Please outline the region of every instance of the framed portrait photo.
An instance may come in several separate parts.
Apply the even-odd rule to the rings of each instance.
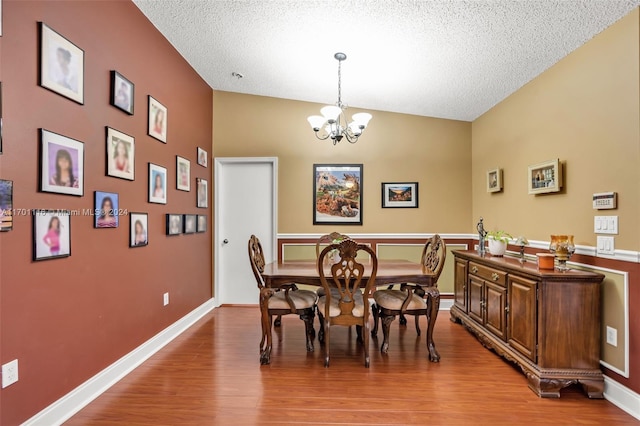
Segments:
[[[109,127],[106,127],[106,157],[107,163],[106,167],[108,176],[129,180],[134,180],[135,156],[135,141],[134,137]]]
[[[382,182],[382,208],[418,208],[418,182],[392,183],[388,183]]]
[[[84,178],[84,143],[49,131],[44,129],[40,129],[40,191],[79,196],[83,196]]]
[[[71,255],[70,220],[71,215],[69,210],[45,210],[37,209],[32,211],[33,225],[33,260],[36,261],[63,257],[67,257]]]
[[[538,194],[559,192],[562,188],[563,182],[562,164],[559,159],[551,160],[528,166],[528,194]]]
[[[183,214],[166,214],[166,235],[178,235],[182,233],[183,229]]]
[[[94,228],[117,228],[119,225],[119,215],[120,211],[119,207],[118,194],[114,193],[99,191],[94,191]]]
[[[332,225],[345,224],[351,224],[362,225],[362,200],[363,164],[313,164],[313,224],[328,224]]]
[[[503,189],[502,169],[497,168],[487,171],[487,192],[499,192]]]
[[[13,230],[13,181],[0,179],[0,232]]]
[[[187,234],[191,234],[196,232],[197,228],[197,215],[191,214],[185,214],[184,217],[184,233]]]
[[[130,213],[130,220],[129,245],[131,247],[139,247],[148,245],[148,213]]]
[[[190,191],[190,161],[180,156],[176,156],[176,189],[184,191]]]
[[[167,144],[167,108],[151,96],[149,94],[148,99],[148,134],[153,137],[162,142]]]
[[[208,208],[208,185],[207,180],[200,178],[196,178],[197,194],[197,201],[196,206],[199,208]]]
[[[110,104],[130,115],[134,115],[134,84],[127,79],[121,74],[114,70],[111,71],[110,88]]]
[[[206,168],[208,165],[208,152],[203,149],[199,147],[197,149],[197,164]]]
[[[148,199],[150,203],[167,204],[167,169],[161,166],[149,162],[149,173]]]
[[[40,44],[40,54],[39,85],[70,99],[80,104],[84,104],[84,51],[48,26],[44,22],[39,22]]]
[[[207,231],[207,216],[205,215],[198,215],[197,218],[197,228],[196,232],[201,233],[203,233]]]

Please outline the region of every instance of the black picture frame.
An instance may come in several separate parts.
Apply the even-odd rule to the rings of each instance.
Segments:
[[[150,95],[148,97],[148,135],[166,144],[167,142],[167,129],[168,111],[166,107]]]
[[[71,231],[70,226],[71,210],[57,210],[35,209],[32,212],[33,236],[33,261],[37,261],[68,257],[71,255]]]
[[[43,22],[38,22],[39,36],[39,85],[49,90],[83,105],[84,101],[84,51],[73,43]]]
[[[106,175],[109,176],[132,181],[135,181],[135,138],[129,135],[110,127],[106,126]]]
[[[196,207],[201,208],[208,208],[208,184],[207,180],[200,178],[196,178]]]
[[[13,181],[0,179],[0,232],[12,231],[13,227]]]
[[[418,187],[418,182],[383,182],[381,185],[381,194],[382,208],[418,208],[418,198],[419,194]]]
[[[207,231],[207,216],[205,215],[197,215],[197,228],[196,232],[199,233],[203,233]]]
[[[179,235],[183,233],[183,214],[166,214],[166,235],[171,236]]]
[[[129,214],[130,218],[129,239],[129,247],[133,248],[147,246],[148,244],[148,213],[133,212]]]
[[[313,225],[363,225],[363,164],[313,164]]]
[[[117,71],[115,70],[111,70],[110,75],[110,104],[120,110],[130,115],[134,115],[135,85],[129,80]]]
[[[40,173],[39,182],[39,191],[46,192],[77,196],[84,196],[84,143],[80,141],[43,129],[39,129],[40,133],[40,142],[39,169]],[[69,170],[62,170],[63,165]]]
[[[167,168],[152,163],[148,163],[149,167],[148,174],[148,203],[167,204]]]
[[[98,229],[109,228],[115,228],[119,227],[119,218],[122,211],[119,207],[119,198],[118,193],[114,193],[101,191],[94,191],[94,209],[93,213],[94,217],[94,228]]]
[[[192,234],[196,232],[197,230],[197,215],[193,214],[185,214],[184,217],[184,228],[183,233],[186,234]]]
[[[190,190],[191,175],[190,172],[190,161],[183,157],[176,155],[176,189],[179,190],[189,192]]]

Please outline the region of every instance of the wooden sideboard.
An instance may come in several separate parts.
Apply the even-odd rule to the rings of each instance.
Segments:
[[[452,321],[461,323],[477,337],[481,343],[506,359],[518,365],[526,375],[531,389],[541,397],[560,397],[560,389],[579,382],[589,398],[603,398],[604,377],[600,369],[601,297],[600,285],[604,278],[602,274],[573,270],[562,272],[555,270],[540,270],[535,262],[528,261],[522,262],[514,257],[495,257],[488,254],[481,256],[474,251],[454,251],[455,263],[454,304],[450,312]]]

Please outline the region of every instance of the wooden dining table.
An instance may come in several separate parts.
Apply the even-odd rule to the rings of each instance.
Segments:
[[[433,341],[433,332],[440,304],[440,295],[435,283],[435,277],[433,272],[420,263],[403,260],[378,259],[378,267],[375,280],[376,287],[404,283],[416,283],[424,286],[426,293],[431,300],[426,338],[427,345],[429,352],[429,359],[433,362],[438,362],[440,358]],[[321,286],[316,260],[292,260],[280,262],[276,261],[266,264],[262,276],[267,287],[277,288],[285,284],[295,283],[316,286]],[[364,261],[365,269],[362,282],[364,286],[371,272],[371,263]],[[330,275],[330,265],[326,264],[326,275]]]

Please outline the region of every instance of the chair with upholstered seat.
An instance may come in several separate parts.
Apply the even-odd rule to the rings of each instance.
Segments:
[[[315,334],[313,326],[314,313],[318,296],[314,291],[298,289],[294,283],[283,285],[277,289],[266,287],[262,274],[264,272],[265,262],[263,250],[260,241],[255,235],[251,235],[248,244],[248,252],[253,273],[256,279],[259,291],[259,301],[261,316],[262,337],[260,344],[260,364],[269,364],[272,347],[272,321],[273,315],[297,314],[305,322],[306,344],[308,352],[314,351],[313,341]]]
[[[421,258],[421,262],[423,266],[434,273],[432,286],[424,287],[418,284],[408,283],[402,283],[399,290],[390,288],[382,290],[378,290],[373,293],[374,303],[371,308],[374,318],[374,325],[371,336],[377,336],[378,320],[382,321],[383,334],[384,338],[381,348],[382,353],[388,353],[390,325],[397,315],[414,315],[416,332],[420,335],[419,319],[421,315],[426,315],[428,324],[431,313],[439,309],[439,293],[437,289],[437,281],[442,271],[446,256],[446,245],[440,236],[436,234],[426,242]],[[432,339],[432,330],[428,328],[427,345]],[[434,356],[429,356],[436,362],[439,358],[434,349]]]
[[[369,294],[374,287],[378,264],[376,255],[368,245],[358,243],[350,239],[346,239],[338,243],[331,244],[323,249],[318,258],[317,263],[320,280],[325,294],[318,299],[317,307],[324,333],[325,357],[324,366],[328,367],[330,363],[330,330],[333,325],[351,326],[355,325],[358,330],[358,341],[363,344],[365,362],[365,366],[369,367],[370,360],[369,353],[369,303],[364,297],[360,287],[364,287],[364,294]],[[371,271],[365,279],[365,265],[356,259],[359,254],[369,254]],[[326,264],[327,257],[332,250],[336,250],[340,258]]]

